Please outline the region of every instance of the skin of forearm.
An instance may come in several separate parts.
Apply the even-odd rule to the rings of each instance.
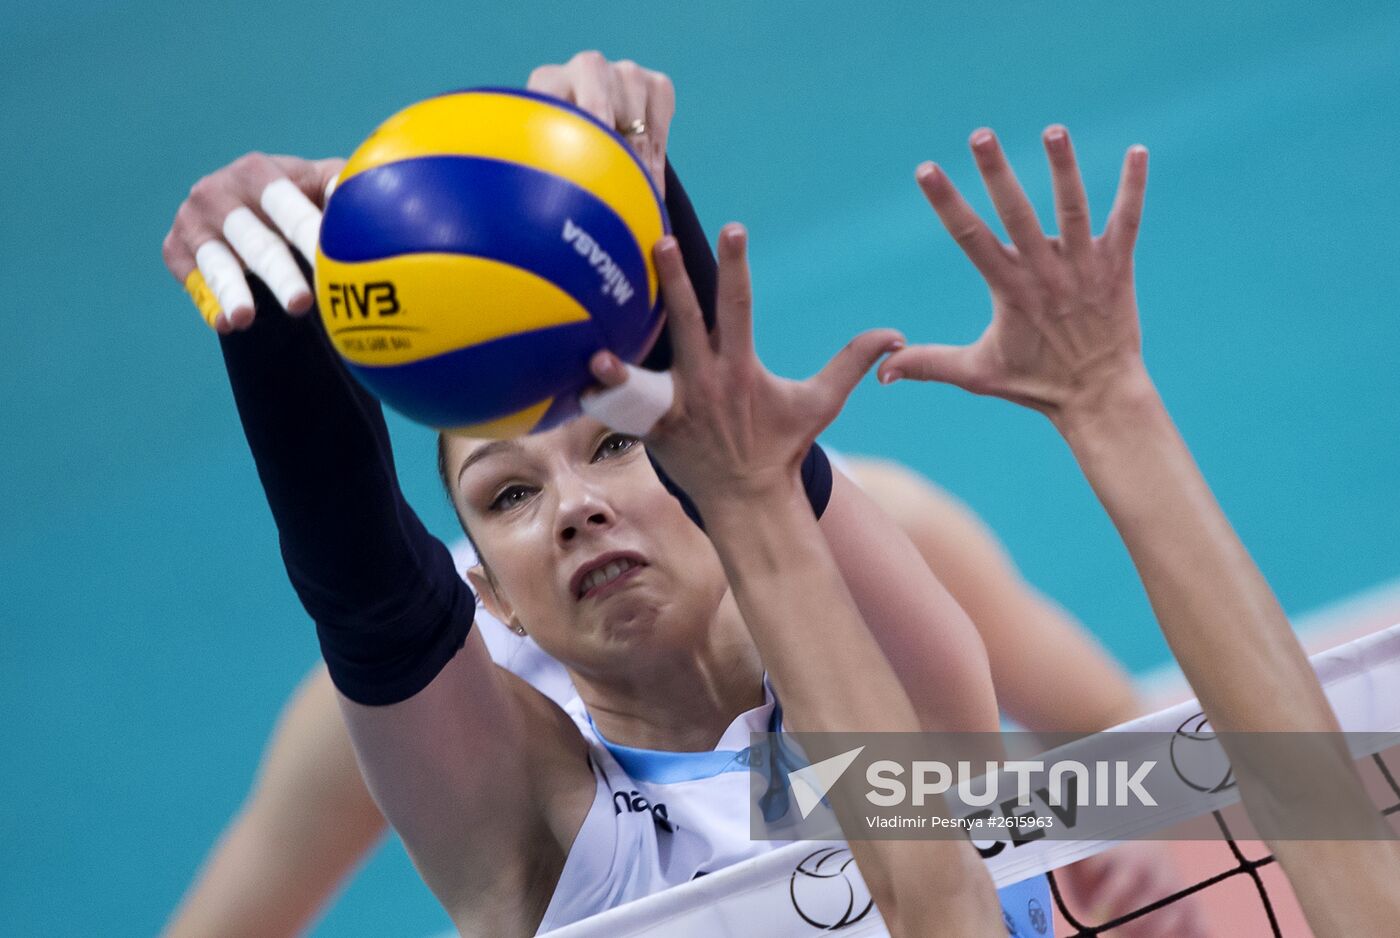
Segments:
[[[1270,844],[1295,891],[1312,932],[1322,938],[1393,934],[1396,920],[1400,915],[1400,881],[1396,874],[1400,867],[1400,846],[1394,841],[1373,841],[1283,841]]]
[[[270,936],[300,934],[347,876],[381,838],[388,826],[364,784],[326,669],[318,666],[307,676],[285,708],[262,759],[258,777],[246,803],[215,846],[164,933],[174,938],[185,935]]]
[[[1132,555],[1167,641],[1216,731],[1270,731],[1324,734],[1340,729],[1328,701],[1271,590],[1223,515],[1149,380],[1143,373],[1125,390],[1085,416],[1060,424],[1064,435]],[[1400,849],[1395,842],[1268,839],[1294,886],[1311,927],[1320,935],[1384,934],[1400,914]],[[1307,773],[1238,771],[1244,805],[1256,823],[1284,819],[1304,805],[1327,811],[1334,824],[1358,837],[1385,836],[1385,822],[1371,804],[1340,737],[1316,735]],[[1236,744],[1221,738],[1238,770],[1243,762]]]
[[[1225,518],[1145,372],[1124,379],[1123,390],[1095,405],[1092,411],[1060,422],[1060,429],[1131,553],[1165,637],[1217,731],[1337,731],[1339,726],[1306,658],[1269,586]],[[1237,680],[1243,668],[1258,676],[1254,682]]]
[[[816,732],[864,731],[915,732],[921,727],[889,664],[862,621],[800,490],[794,487],[763,495],[720,498],[699,505],[738,603],[794,728]]]
[[[888,661],[862,621],[820,533],[800,488],[794,487],[757,498],[697,499],[740,607],[794,729],[807,732],[915,732],[921,727]],[[929,934],[954,922],[957,934],[995,934],[1001,922],[992,882],[968,843],[956,841],[851,841],[851,848],[892,933],[902,936]],[[844,826],[857,820],[837,806]]]
[[[360,824],[353,818],[338,829],[322,828],[316,831],[300,831],[272,816],[272,812],[253,807],[238,816],[218,843],[198,879],[162,934],[168,938],[180,938],[210,935],[256,938],[301,935],[352,870],[378,842],[386,827],[381,818],[377,824]]]

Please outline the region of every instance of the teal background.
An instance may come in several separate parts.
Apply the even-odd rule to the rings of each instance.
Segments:
[[[383,117],[417,98],[462,85],[523,83],[531,67],[591,46],[670,72],[680,99],[671,152],[710,230],[734,218],[751,226],[762,356],[779,373],[809,373],[859,327],[894,324],[916,340],[970,341],[987,317],[986,292],[915,190],[912,169],[933,157],[985,208],[964,141],[981,124],[997,129],[1034,200],[1048,210],[1050,196],[1037,133],[1052,120],[1070,125],[1101,223],[1126,146],[1141,141],[1152,149],[1152,174],[1138,264],[1148,363],[1215,490],[1289,610],[1305,610],[1394,577],[1400,567],[1400,368],[1397,119],[1400,115],[1400,7],[1388,2],[845,4],[176,3],[91,1],[0,10],[3,315],[0,684],[0,932],[16,935],[142,935],[156,931],[245,790],[279,705],[316,656],[312,631],[282,576],[272,528],[221,377],[215,343],[160,262],[159,241],[193,181],[251,148],[313,156],[345,153]],[[946,388],[865,385],[828,438],[841,448],[899,458],[944,483],[992,523],[1031,579],[1077,612],[1130,667],[1143,670],[1167,659],[1124,552],[1052,429],[1037,415]],[[315,934],[423,936],[447,921],[395,843],[376,854]],[[433,476],[431,435],[398,422],[393,426],[408,494],[438,533],[455,533]]]

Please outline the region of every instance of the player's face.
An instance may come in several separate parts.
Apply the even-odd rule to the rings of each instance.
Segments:
[[[447,459],[455,506],[471,532],[490,573],[489,581],[474,579],[489,607],[511,626],[521,625],[547,651],[577,671],[599,677],[642,663],[637,656],[680,653],[703,637],[728,587],[713,545],[662,486],[637,439],[613,432],[589,418],[579,418],[556,430],[508,441],[450,440]]]

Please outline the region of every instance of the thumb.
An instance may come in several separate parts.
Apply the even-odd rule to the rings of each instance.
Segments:
[[[592,376],[605,388],[615,388],[625,383],[629,376],[627,365],[615,354],[607,350],[600,350],[593,355],[589,362],[589,369]]]
[[[650,434],[660,420],[671,410],[675,395],[673,379],[669,372],[654,372],[628,365],[607,352],[598,352],[590,363],[591,371],[603,387],[583,393],[580,398],[581,410],[616,431],[640,437]]]
[[[896,351],[880,366],[879,379],[882,384],[890,384],[897,380],[907,379],[948,383],[970,390],[975,377],[973,350],[971,346],[931,345],[909,346]]]
[[[874,329],[858,335],[843,348],[815,375],[806,382],[811,387],[819,391],[833,410],[839,410],[861,379],[882,355],[903,348],[905,340],[901,333],[892,329]]]

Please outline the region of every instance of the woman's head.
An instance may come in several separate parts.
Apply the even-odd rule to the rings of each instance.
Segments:
[[[439,465],[452,502],[483,563],[468,574],[488,609],[512,627],[523,627],[545,650],[579,674],[600,677],[640,665],[656,655],[673,655],[704,641],[728,588],[713,546],[661,484],[637,439],[612,432],[594,420],[580,418],[552,431],[511,440],[490,441],[444,436],[440,442]]]

